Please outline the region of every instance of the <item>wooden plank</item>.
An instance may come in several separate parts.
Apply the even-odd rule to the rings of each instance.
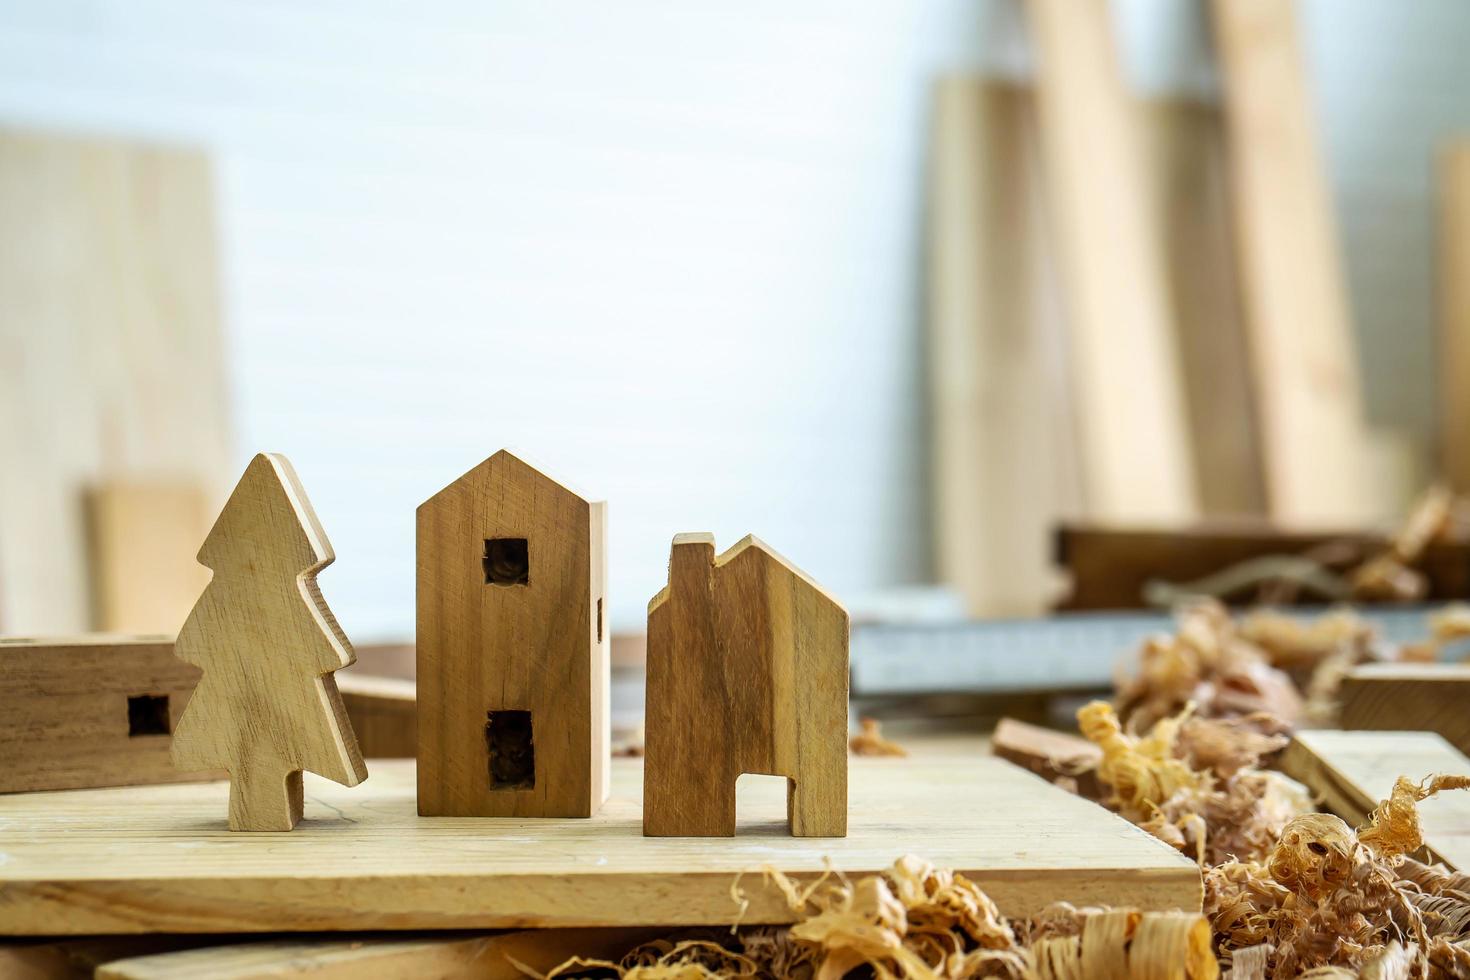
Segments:
[[[1028,90],[968,77],[949,77],[936,85],[931,182],[928,347],[931,402],[934,430],[934,544],[942,580],[961,592],[971,615],[1034,615],[1043,610],[1056,586],[1046,559],[1046,537],[1058,515],[1081,509],[1061,315],[1050,237],[1044,214],[1033,95]]]
[[[218,772],[178,772],[170,760],[171,736],[200,676],[199,670],[173,657],[173,641],[165,637],[115,637],[96,635],[52,640],[18,638],[0,639],[0,754],[0,792],[65,789],[216,779]]]
[[[212,180],[207,158],[196,151],[0,129],[0,430],[0,582],[0,623],[7,632],[36,635],[80,632],[92,627],[83,500],[84,488],[102,479],[160,478],[197,481],[212,501],[221,500],[229,474],[229,424],[218,294]]]
[[[418,818],[414,765],[406,760],[378,760],[371,780],[354,790],[308,776],[306,818],[293,834],[268,837],[227,833],[222,815],[228,788],[219,783],[0,797],[7,860],[0,866],[0,934],[59,934],[220,931],[280,931],[730,924],[740,909],[730,892],[737,874],[750,903],[741,920],[749,924],[790,922],[792,914],[779,894],[759,881],[766,865],[811,882],[828,863],[853,875],[876,873],[907,852],[972,875],[1010,916],[1032,914],[1054,901],[1198,910],[1203,896],[1199,871],[1186,857],[1114,815],[976,748],[970,754],[850,760],[850,834],[819,843],[785,835],[785,786],[772,779],[742,789],[741,832],[716,848],[703,840],[641,836],[641,759],[613,759],[613,796],[593,819]]]
[[[355,662],[351,646],[321,594],[316,575],[335,560],[333,550],[290,462],[282,454],[262,453],[252,459],[201,547],[198,560],[215,573],[180,630],[173,655],[204,672],[174,732],[171,757],[178,769],[221,768],[228,770],[231,785],[228,812],[231,831],[290,831],[301,816],[303,769],[353,787],[368,776],[332,673]]]
[[[419,812],[426,816],[591,816],[607,794],[609,659],[605,615],[606,533],[605,502],[592,502],[502,449],[423,503],[417,510],[417,584],[416,683],[424,723],[418,726]]]
[[[1438,330],[1437,359],[1439,367],[1439,463],[1442,476],[1457,492],[1470,493],[1470,141],[1448,145],[1440,156],[1438,176],[1437,269],[1436,290]]]
[[[1203,515],[1264,515],[1266,507],[1262,452],[1252,393],[1251,372],[1232,230],[1232,212],[1223,115],[1218,105],[1175,99],[1133,101],[1145,170],[1144,186],[1151,202],[1145,214],[1157,223],[1153,235],[1163,246],[1171,318],[1178,340],[1193,465]]]
[[[1072,589],[1060,607],[1075,610],[1130,609],[1144,606],[1144,586],[1153,579],[1179,584],[1193,582],[1244,561],[1271,555],[1298,555],[1331,545],[1360,561],[1388,547],[1387,536],[1355,529],[1306,531],[1283,528],[1263,521],[1221,521],[1174,527],[1068,522],[1057,527],[1054,544],[1055,558],[1070,580]],[[1428,583],[1427,600],[1470,599],[1470,544],[1442,542],[1429,545],[1416,563]]]
[[[1397,778],[1403,775],[1417,781],[1434,774],[1470,775],[1470,760],[1437,734],[1425,732],[1363,732],[1322,730],[1298,732],[1281,757],[1281,769],[1319,795],[1327,808],[1355,826],[1363,826],[1377,804],[1388,797]],[[1451,790],[1419,803],[1423,836],[1431,858],[1461,870],[1470,869],[1470,793]]]
[[[1224,86],[1238,247],[1265,465],[1265,482],[1270,515],[1276,519],[1319,523],[1363,520],[1372,516],[1363,458],[1363,422],[1356,350],[1343,283],[1333,211],[1304,66],[1294,3],[1281,0],[1213,0],[1211,5]]]
[[[1102,758],[1101,748],[1081,737],[1009,718],[1001,718],[990,738],[991,750],[997,756],[1022,767],[1052,783],[1060,779],[1074,779],[1080,794],[1089,799],[1101,799],[1104,794],[1096,769]]]
[[[832,595],[760,540],[749,535],[717,557],[712,533],[676,534],[672,544],[668,584],[649,602],[645,737],[644,834],[651,836],[734,836],[736,821],[736,781],[742,773],[786,776],[789,829],[796,837],[842,837],[847,829],[848,613]]]
[[[1344,680],[1340,692],[1342,727],[1349,730],[1427,731],[1437,733],[1462,752],[1470,753],[1470,665],[1382,663],[1364,665],[1354,669]]]
[[[22,939],[8,942],[0,941],[0,976],[8,980],[90,980],[99,967],[114,960],[148,956],[206,945],[216,940],[206,935],[134,935],[92,938]]]
[[[96,969],[97,980],[193,980],[202,976],[217,980],[288,980],[295,977],[316,980],[352,980],[370,975],[375,980],[414,980],[428,976],[440,980],[522,980],[527,975],[515,966],[515,961],[543,974],[574,956],[617,960],[636,945],[659,936],[647,929],[550,929],[491,934],[482,933],[398,938],[380,936],[269,941],[207,947],[114,960]]]
[[[363,674],[357,669],[336,674],[337,686],[364,758],[414,758],[417,750],[417,707],[414,681],[393,677],[377,677]]]
[[[1145,187],[1141,144],[1118,66],[1106,0],[1026,0],[1028,24],[1038,56],[1037,93],[1048,207],[1054,223],[1070,335],[1085,508],[1089,515],[1111,519],[1180,519],[1195,515],[1198,508],[1178,350],[1171,320],[1162,249]]]
[[[214,517],[205,491],[196,481],[145,481],[105,480],[87,493],[89,553],[97,629],[106,632],[133,633],[175,633],[208,583],[210,573],[194,559]]]

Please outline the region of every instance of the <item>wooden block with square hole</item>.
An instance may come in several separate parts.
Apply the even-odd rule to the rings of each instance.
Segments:
[[[606,504],[587,500],[503,449],[419,506],[417,514],[417,581],[418,813],[428,816],[534,817],[590,817],[607,797],[609,778],[609,645],[604,620],[606,569]]]
[[[169,637],[123,637],[96,634],[62,639],[7,638],[0,641],[0,764],[0,792],[73,789],[218,778],[218,772],[176,770],[170,760],[171,733],[198,680],[199,669],[175,659]]]
[[[848,614],[835,598],[758,539],[748,536],[718,558],[711,533],[676,535],[672,547],[668,585],[651,600],[648,615],[644,824],[645,836],[734,836],[736,822],[735,791],[737,777],[746,773],[787,776],[787,816],[793,837],[844,837],[847,827]]]

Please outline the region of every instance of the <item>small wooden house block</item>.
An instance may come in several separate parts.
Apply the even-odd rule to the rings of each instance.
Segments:
[[[823,588],[751,535],[717,558],[712,534],[679,534],[672,544],[669,584],[650,601],[648,618],[644,830],[646,836],[734,836],[736,779],[745,773],[787,776],[788,819],[793,837],[839,837],[847,835],[848,614]]]
[[[0,792],[68,789],[186,781],[219,778],[218,772],[179,772],[170,761],[172,733],[201,676],[199,669],[174,658],[172,638],[161,636],[130,637],[97,634],[73,638],[50,640],[0,638]]]
[[[605,503],[588,501],[502,449],[421,505],[417,513],[417,603],[418,811],[422,816],[589,817],[606,799],[609,776],[609,648],[604,609],[606,574]]]

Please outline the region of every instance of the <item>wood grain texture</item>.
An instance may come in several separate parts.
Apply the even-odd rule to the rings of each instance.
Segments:
[[[748,536],[717,558],[713,534],[695,533],[675,536],[671,550],[669,584],[650,601],[648,619],[645,749],[644,832],[650,836],[733,836],[736,825],[736,779],[745,772],[787,777],[789,830],[796,837],[842,837],[847,829],[848,614],[836,599],[758,539]]]
[[[417,705],[414,681],[391,677],[377,677],[361,673],[360,664],[358,669],[336,675],[337,686],[363,758],[415,758],[417,749]]]
[[[1388,797],[1397,778],[1403,775],[1417,782],[1427,776],[1438,774],[1470,775],[1470,760],[1438,735],[1426,732],[1364,732],[1323,730],[1298,732],[1281,757],[1280,768],[1319,795],[1326,808],[1356,827],[1365,824],[1376,805]],[[1459,870],[1470,869],[1470,793],[1450,790],[1418,804],[1424,840],[1431,857]]]
[[[87,492],[89,555],[97,629],[106,632],[175,634],[209,580],[209,572],[193,559],[198,545],[210,528],[210,502],[204,488],[196,481],[144,481],[104,480]]]
[[[1470,142],[1457,142],[1446,147],[1440,157],[1438,173],[1436,285],[1437,322],[1439,464],[1442,477],[1459,493],[1470,492]]]
[[[204,672],[175,730],[172,749],[174,764],[181,769],[222,768],[230,773],[229,826],[234,831],[289,831],[301,817],[303,770],[309,770],[352,787],[368,776],[331,672],[354,663],[351,646],[326,604],[316,581],[317,573],[335,559],[328,540],[288,459],[278,454],[259,454],[251,461],[199,552],[199,561],[215,573],[181,629],[175,645],[175,656]]]
[[[0,793],[187,781],[218,778],[220,772],[178,771],[170,760],[171,735],[200,676],[199,670],[174,658],[171,638],[92,635],[54,639],[0,638]]]
[[[1239,264],[1255,382],[1269,514],[1276,519],[1318,523],[1362,520],[1371,517],[1372,499],[1365,491],[1364,434],[1357,357],[1344,286],[1333,211],[1296,21],[1296,3],[1285,0],[1212,0],[1214,32],[1224,84]]]
[[[417,652],[419,813],[428,816],[489,816],[590,817],[607,796],[609,663],[606,620],[606,504],[591,502],[502,449],[420,506],[417,517]],[[529,723],[516,742],[490,725],[529,711]],[[515,755],[531,765],[523,778],[509,779],[497,760]],[[519,561],[513,548],[491,545],[492,541],[521,542]]]
[[[214,507],[229,485],[230,430],[221,328],[212,177],[208,159],[198,151],[3,129],[0,133],[0,460],[0,583],[0,623],[7,632],[46,636],[92,629],[83,493],[99,479],[179,479],[199,482]]]
[[[1364,665],[1354,669],[1344,680],[1340,692],[1342,728],[1352,730],[1427,731],[1437,733],[1462,752],[1470,754],[1470,665],[1385,663]]]
[[[641,835],[642,760],[614,759],[612,797],[593,819],[424,819],[417,816],[412,761],[376,761],[373,780],[352,791],[308,775],[306,817],[294,833],[267,838],[227,833],[222,816],[227,790],[221,783],[0,797],[6,860],[0,867],[0,934],[344,930],[730,924],[740,910],[730,891],[737,874],[751,905],[740,921],[753,924],[791,921],[792,913],[776,890],[761,885],[760,868],[770,865],[809,883],[830,863],[852,875],[875,873],[909,852],[970,875],[1011,915],[1030,915],[1056,900],[1198,910],[1203,895],[1199,871],[1186,857],[1113,814],[986,754],[978,738],[968,754],[926,755],[917,743],[909,759],[853,759],[850,835],[816,842],[787,836],[785,790],[772,779],[742,790],[740,834],[716,847],[705,839],[649,838]]]
[[[1145,186],[1141,143],[1118,66],[1106,0],[1026,0],[1025,11],[1038,58],[1037,97],[1048,206],[1055,229],[1076,395],[1076,417],[1086,513],[1103,518],[1180,519],[1198,513],[1178,346],[1170,316],[1164,257]]]
[[[616,960],[642,942],[659,937],[649,929],[550,929],[497,933],[432,935],[398,938],[380,935],[343,938],[263,941],[206,947],[115,960],[98,966],[96,980],[268,980],[356,980],[367,976],[377,980],[521,980],[528,975],[514,965],[518,963],[543,974],[574,956]]]

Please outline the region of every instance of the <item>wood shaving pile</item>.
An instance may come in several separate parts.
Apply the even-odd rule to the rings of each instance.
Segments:
[[[1176,613],[1177,633],[1148,639],[1140,651],[1136,674],[1118,682],[1117,706],[1128,732],[1141,732],[1193,702],[1196,714],[1207,719],[1269,714],[1287,727],[1302,722],[1329,723],[1336,717],[1338,689],[1350,670],[1361,663],[1398,657],[1403,652],[1383,647],[1373,628],[1349,609],[1336,609],[1308,621],[1267,610],[1252,613],[1237,623],[1226,608],[1215,600],[1201,599],[1185,603]],[[1465,617],[1442,615],[1440,643],[1455,639],[1461,626],[1470,631],[1470,612]]]
[[[1114,793],[1107,803],[1129,820],[1193,857],[1204,867],[1243,857],[1258,858],[1269,852],[1290,820],[1313,809],[1308,790],[1283,775],[1259,768],[1262,758],[1283,748],[1287,741],[1269,716],[1257,715],[1228,720],[1194,718],[1189,705],[1179,715],[1159,721],[1144,738],[1125,734],[1110,703],[1095,700],[1078,711],[1080,732],[1104,751],[1097,775]]]
[[[1117,707],[1130,732],[1144,731],[1163,719],[1177,714],[1192,702],[1198,715],[1209,718],[1265,713],[1291,724],[1303,718],[1305,703],[1288,673],[1274,665],[1266,648],[1241,634],[1226,608],[1215,600],[1199,600],[1184,604],[1177,613],[1177,633],[1148,639],[1140,652],[1137,673],[1118,684]]]
[[[790,927],[739,930],[719,941],[703,938],[661,941],[636,948],[620,961],[572,959],[544,976],[549,980],[589,977],[619,977],[628,980],[707,980],[711,978],[795,978],[799,980],[834,980],[851,975],[890,980],[966,980],[992,977],[1013,980],[1087,980],[1091,978],[1218,978],[1208,922],[1201,914],[1073,907],[1059,902],[1031,920],[1008,921],[980,888],[961,874],[941,869],[913,856],[905,856],[883,873],[851,881],[831,871],[803,889],[778,871],[767,870],[764,884],[779,889],[798,921]]]

